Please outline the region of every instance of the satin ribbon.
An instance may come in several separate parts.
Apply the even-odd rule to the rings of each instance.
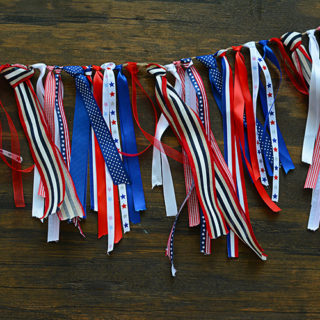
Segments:
[[[316,30],[309,30],[307,31],[309,38],[309,50],[312,61],[312,65],[310,82],[309,93],[309,102],[308,113],[303,144],[302,153],[302,161],[309,164],[312,164],[312,159],[314,146],[317,133],[319,129],[320,105],[320,69],[319,46],[314,34]]]
[[[176,216],[178,211],[177,206],[173,181],[169,162],[164,150],[160,151],[157,147],[153,147],[152,168],[152,189],[156,186],[163,186],[163,193],[166,211],[166,216]],[[155,138],[160,141],[164,133],[169,126],[168,122],[162,113],[157,124],[157,128]],[[175,88],[178,92],[182,92],[181,81],[179,76],[173,63],[165,66],[168,71],[175,77]]]
[[[248,172],[260,196],[272,211],[277,212],[281,209],[272,201],[259,180],[256,180],[254,176],[254,170],[252,166],[252,162],[247,159],[252,158],[257,159],[255,148],[256,144],[255,135],[251,134],[251,138],[249,138],[249,133],[252,127],[256,127],[254,117],[252,101],[247,82],[247,73],[243,57],[240,53],[241,46],[233,48],[237,51],[236,56],[237,62],[235,66],[234,98],[234,109],[235,133],[237,137],[237,143],[239,143]],[[250,143],[247,152],[246,149],[246,141],[244,131],[244,114],[247,124],[248,139],[254,139],[254,148],[253,145],[253,141],[251,141],[252,148],[250,149]],[[249,121],[252,124],[249,126]],[[248,155],[249,151],[250,151],[250,155]]]
[[[98,238],[108,234],[107,204],[106,171],[105,166],[105,162],[97,140],[94,136],[94,141],[95,159],[97,187],[98,217]],[[99,108],[102,113],[102,101],[103,81],[103,77],[100,66],[91,66],[96,71],[93,80],[93,94]]]
[[[304,79],[301,71],[296,69],[296,67],[288,55],[286,51],[283,43],[280,39],[276,38],[271,38],[268,42],[276,44],[279,50],[280,55],[283,62],[283,65],[286,72],[293,85],[295,86],[297,90],[303,94],[307,95],[308,93],[308,89]],[[295,45],[292,49],[294,50],[296,48]],[[299,43],[300,42],[298,42],[297,47]]]
[[[135,136],[129,92],[128,83],[126,78],[122,71],[122,65],[120,65],[115,68],[118,70],[117,81],[120,127],[122,150],[128,154],[137,154],[137,148]],[[130,221],[133,223],[140,223],[140,211],[146,210],[146,207],[143,188],[139,161],[138,156],[130,157],[123,154],[123,162],[129,176],[131,183],[126,185],[127,197]]]
[[[242,46],[234,47],[232,48],[236,52],[235,57],[235,84],[238,80],[238,85],[234,92],[235,96],[235,100],[239,98],[239,99],[243,100],[241,109],[239,109],[239,125],[240,123],[240,117],[243,112],[242,108],[244,108],[247,125],[247,133],[248,143],[250,154],[250,162],[252,167],[253,179],[257,181],[260,176],[259,167],[257,155],[256,140],[256,121],[253,108],[253,104],[251,95],[249,90],[247,78],[247,70],[244,62],[244,58],[240,51]],[[241,141],[243,147],[244,145],[244,133],[241,133]],[[240,107],[240,104],[237,103],[236,106]],[[242,95],[241,99],[239,95]],[[241,117],[241,121],[243,120]]]
[[[176,93],[172,86],[167,82],[165,70],[162,66],[153,64],[148,66],[148,72],[152,74],[156,77],[156,99],[162,111],[165,115],[178,139],[187,152],[190,163],[192,165],[195,185],[202,209],[205,216],[210,236],[214,238],[218,236],[226,233],[226,222],[233,230],[261,259],[265,260],[266,258],[256,240],[253,234],[250,222],[247,218],[240,206],[229,173],[225,171],[226,163],[222,164],[219,155],[212,150],[206,137],[205,130],[196,114],[188,107],[183,102]],[[217,197],[218,201],[213,197]]]

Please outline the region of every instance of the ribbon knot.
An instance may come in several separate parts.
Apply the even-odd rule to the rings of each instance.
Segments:
[[[184,68],[188,68],[192,66],[193,64],[193,62],[191,58],[183,58],[182,60],[181,58],[181,63]]]
[[[212,54],[207,54],[209,55],[198,56],[197,59],[198,60],[204,64],[207,68],[212,69],[216,69],[217,67],[217,65],[216,60]]]
[[[227,52],[227,50],[223,49],[221,50],[219,50],[215,55],[219,57],[225,57]]]
[[[114,70],[116,66],[114,62],[107,62],[109,63],[105,63],[101,65],[102,70],[103,69],[110,70]]]
[[[290,49],[290,51],[294,51],[302,42],[302,34],[297,32],[288,32],[283,35],[280,38],[284,45]]]
[[[147,67],[147,71],[151,74],[155,76],[162,76],[160,77],[166,76],[166,70],[163,66],[156,64],[149,64]]]
[[[32,68],[28,68],[25,66],[21,65],[21,66],[16,65],[10,66],[8,65],[0,71],[1,74],[4,75],[5,79],[8,80],[10,85],[14,88],[20,84],[21,83],[32,77],[34,73],[34,69]]]
[[[60,75],[62,70],[61,67],[55,66],[54,69],[56,74],[59,75]]]
[[[66,71],[70,76],[75,77],[79,75],[84,75],[85,73],[85,72],[81,66],[67,66],[63,67],[63,68],[65,72]]]
[[[242,48],[242,45],[238,46],[232,46],[232,49],[237,52],[240,52]]]
[[[138,70],[137,63],[135,62],[128,62],[126,68],[131,74],[132,76],[136,76],[137,72],[138,74]]]
[[[101,66],[93,65],[91,66],[92,70],[97,71],[101,71],[102,70]]]

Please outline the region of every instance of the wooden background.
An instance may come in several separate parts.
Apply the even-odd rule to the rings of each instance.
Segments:
[[[311,191],[302,189],[308,168],[300,161],[307,106],[307,99],[299,94],[284,75],[277,101],[278,121],[297,169],[280,179],[280,205],[282,212],[276,215],[266,209],[251,184],[247,183],[250,211],[256,236],[270,258],[264,263],[240,243],[240,259],[227,260],[225,238],[213,241],[213,254],[205,257],[199,253],[199,229],[188,229],[186,210],[182,215],[176,234],[176,257],[177,277],[173,280],[164,250],[173,219],[166,218],[161,189],[151,190],[151,150],[141,157],[144,187],[148,209],[142,216],[141,224],[132,226],[132,231],[124,237],[111,256],[106,255],[106,238],[97,240],[97,216],[91,212],[82,226],[88,238],[82,239],[75,228],[64,222],[61,227],[61,239],[59,243],[46,243],[46,225],[31,217],[31,198],[33,174],[24,175],[26,209],[14,208],[10,170],[1,162],[0,190],[0,319],[295,319],[320,319],[319,307],[320,291],[320,232],[307,232],[306,227],[310,205]],[[29,64],[39,62],[62,65],[71,64],[101,64],[105,62],[145,61],[167,63],[175,59],[214,52],[221,48],[280,35],[287,31],[302,31],[319,26],[320,5],[318,1],[257,1],[251,0],[235,1],[136,1],[0,0],[0,51],[1,63],[20,63]],[[0,97],[12,116],[19,131],[25,165],[33,163],[18,120],[13,94],[5,80],[0,78]],[[211,94],[206,71],[199,66],[208,90],[213,130],[221,147],[222,143],[221,118]],[[65,108],[71,129],[74,107],[74,81],[66,74],[62,77],[65,85]],[[151,109],[142,95],[138,98],[142,125],[151,133],[154,127]],[[172,166],[178,202],[182,202],[184,195],[183,170],[179,164],[172,162]],[[141,70],[141,77],[147,91],[153,96],[153,79]],[[170,132],[165,140],[176,148],[177,143]],[[148,142],[138,134],[138,143],[141,150]],[[4,135],[4,145],[8,148],[8,135]]]

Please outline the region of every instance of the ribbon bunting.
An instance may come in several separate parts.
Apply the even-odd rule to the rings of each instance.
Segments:
[[[294,166],[277,122],[275,101],[282,81],[282,73],[277,56],[269,44],[276,44],[285,70],[294,86],[302,93],[309,96],[308,113],[302,151],[302,161],[310,165],[304,187],[313,189],[308,229],[317,230],[320,224],[320,52],[316,33],[319,28],[304,33],[288,32],[279,38],[250,42],[211,54],[178,60],[164,66],[156,64],[142,64],[155,79],[155,97],[161,112],[160,117],[153,101],[139,81],[137,62],[131,62],[117,66],[112,62],[97,66],[49,66],[39,63],[28,67],[18,64],[0,66],[0,72],[14,89],[20,121],[27,139],[35,165],[21,170],[20,146],[17,131],[10,116],[0,102],[9,127],[11,144],[11,151],[2,149],[2,127],[0,123],[0,157],[12,170],[14,202],[17,207],[25,207],[22,179],[22,173],[34,171],[32,214],[43,222],[48,217],[48,242],[59,240],[61,220],[72,221],[82,234],[80,219],[85,218],[87,193],[87,178],[89,166],[90,208],[98,215],[98,237],[108,236],[107,254],[110,254],[126,232],[130,231],[130,222],[137,223],[141,222],[140,214],[146,207],[140,168],[139,157],[153,146],[151,187],[162,186],[166,215],[175,217],[167,244],[166,253],[171,263],[171,274],[175,276],[173,243],[178,220],[184,206],[188,206],[189,227],[200,225],[200,253],[211,254],[212,240],[226,234],[228,257],[234,258],[239,256],[238,239],[242,240],[262,261],[267,258],[256,239],[251,226],[244,171],[248,171],[249,176],[261,198],[272,211],[278,212],[280,167],[287,174]],[[224,147],[224,157],[221,152],[211,129],[208,100],[203,81],[193,62],[195,58],[207,67],[213,96],[222,115]],[[74,78],[76,93],[72,140],[70,145],[68,122],[64,110],[63,100],[64,90],[61,74],[62,69]],[[149,134],[139,123],[137,93],[139,88],[153,108],[155,125],[154,134]],[[178,211],[172,174],[168,157],[183,164],[186,196]],[[181,152],[161,142],[163,135],[170,126],[179,143]],[[148,141],[148,145],[138,152],[133,119],[141,132]],[[251,86],[245,59],[242,53],[244,47],[249,49],[250,57]],[[275,89],[269,68],[270,64],[279,74],[279,86]],[[40,71],[35,92],[30,80],[36,68]],[[235,58],[234,71],[226,55],[229,50],[233,51]],[[131,97],[128,83],[123,68],[131,75]],[[272,177],[271,198],[265,189],[269,184],[268,177]],[[308,51],[302,42],[305,33],[308,38]],[[174,79],[174,87],[168,82],[167,73]],[[221,61],[221,71],[218,66],[217,59]]]

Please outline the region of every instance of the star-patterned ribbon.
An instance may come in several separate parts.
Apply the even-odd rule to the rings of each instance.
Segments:
[[[91,124],[93,128],[107,166],[113,181],[116,184],[129,183],[128,177],[110,132],[94,99],[87,79],[84,75],[84,72],[82,68],[78,66],[67,66],[62,69],[75,78],[76,87],[83,101]]]

